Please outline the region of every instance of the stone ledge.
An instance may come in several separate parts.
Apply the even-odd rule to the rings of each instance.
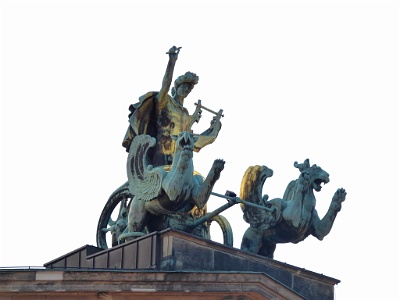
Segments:
[[[306,299],[263,273],[204,272],[195,272],[119,271],[113,270],[107,271],[93,270],[89,271],[77,270],[62,271],[62,279],[56,280],[29,280],[25,278],[47,278],[52,271],[48,270],[30,271],[25,270],[17,271],[0,271],[0,299],[7,296],[13,299],[43,299],[46,295],[54,299],[77,299],[73,296],[97,297],[99,293],[105,292],[114,299],[142,299],[151,295],[152,299],[164,299],[161,297],[174,297],[168,299],[188,299],[187,296],[194,297],[193,299],[293,299]],[[9,273],[4,281],[3,273]]]

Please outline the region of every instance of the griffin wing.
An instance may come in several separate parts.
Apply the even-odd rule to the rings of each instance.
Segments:
[[[148,152],[150,148],[154,147],[156,143],[156,139],[148,135],[138,135],[133,140],[130,149],[127,162],[127,171],[129,186],[129,191],[140,200],[149,201],[159,196],[162,192],[162,182],[166,174],[162,167],[158,167],[154,168],[148,161]]]
[[[268,196],[266,195],[262,196],[262,191],[265,180],[273,175],[273,171],[267,167],[257,165],[255,166],[250,166],[246,171],[242,179],[240,193],[240,197],[242,200],[252,202],[252,203],[267,207],[273,211],[270,211],[241,204],[244,220],[251,225],[250,226],[259,230],[263,230],[273,226],[277,223],[280,218],[280,202],[276,201],[276,199],[268,201]]]

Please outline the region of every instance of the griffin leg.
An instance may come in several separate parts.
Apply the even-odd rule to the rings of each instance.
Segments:
[[[145,201],[140,200],[135,197],[134,197],[130,205],[128,217],[128,232],[142,232],[145,228],[148,216],[148,213],[145,208]]]
[[[213,188],[216,182],[219,179],[221,171],[224,169],[225,160],[224,162],[222,159],[216,159],[213,164],[200,190],[198,191],[194,191],[193,200],[194,200],[194,204],[200,209],[202,209],[207,202],[209,198]]]

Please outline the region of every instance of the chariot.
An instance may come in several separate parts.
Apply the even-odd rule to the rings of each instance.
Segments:
[[[238,203],[238,200],[232,192],[227,191],[225,196],[215,193],[211,193],[215,196],[226,198],[228,202],[212,212],[207,213],[206,208],[199,210],[195,206],[190,209],[190,207],[172,214],[159,216],[152,216],[152,221],[143,233],[143,235],[149,232],[166,229],[168,225],[173,229],[184,231],[206,239],[211,239],[210,229],[212,221],[218,224],[222,232],[223,244],[233,247],[233,234],[231,226],[228,220],[219,213]],[[130,192],[128,186],[128,181],[118,188],[111,194],[102,211],[98,222],[96,238],[97,246],[104,249],[110,248],[110,246],[115,246],[124,241],[123,237],[126,236],[127,216],[127,212],[134,196]]]

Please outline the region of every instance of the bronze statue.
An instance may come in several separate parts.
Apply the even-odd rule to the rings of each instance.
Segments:
[[[164,220],[162,216],[179,212],[183,214],[187,213],[192,210],[195,206],[199,209],[203,209],[211,193],[212,189],[224,167],[224,161],[219,159],[215,160],[208,175],[204,180],[202,176],[195,173],[192,158],[195,139],[191,133],[182,131],[176,139],[175,150],[173,158],[173,162],[171,166],[161,166],[155,167],[149,164],[148,153],[150,149],[156,145],[156,139],[147,135],[140,135],[135,137],[132,143],[128,158],[127,166],[129,189],[134,197],[131,202],[128,217],[128,232],[133,233],[131,236],[140,236],[147,225],[147,231],[154,231],[164,229],[162,224]]]
[[[228,221],[218,214],[236,204],[240,203],[245,221],[250,224],[242,239],[240,249],[273,258],[277,243],[297,243],[312,235],[321,240],[330,232],[337,214],[341,208],[341,203],[346,199],[346,191],[341,188],[336,191],[326,214],[321,220],[315,208],[316,200],[313,191],[320,192],[322,183],[329,183],[329,174],[316,165],[310,166],[308,158],[302,164],[294,163],[301,173],[298,179],[289,183],[283,197],[269,200],[267,195],[262,196],[262,191],[265,180],[273,175],[272,170],[265,166],[250,166],[243,177],[240,190],[240,198],[228,190],[224,195],[211,192],[224,167],[225,162],[221,159],[215,159],[206,178],[194,170],[193,159],[193,151],[199,151],[205,146],[214,142],[221,128],[222,109],[216,112],[202,105],[201,100],[196,103],[197,107],[191,116],[183,105],[186,98],[199,80],[196,74],[188,72],[176,79],[169,95],[175,65],[181,48],[174,46],[167,52],[169,59],[160,91],[147,93],[139,98],[139,102],[130,106],[129,125],[122,144],[128,153],[127,166],[128,181],[119,188],[111,195],[104,208],[98,224],[97,241],[99,247],[108,248],[105,233],[111,232],[113,246],[125,240],[170,227],[192,233],[209,239],[209,223],[215,220],[221,227],[226,245],[233,246],[233,235]],[[211,112],[214,116],[208,129],[199,135],[192,132],[192,125],[201,119],[202,109]],[[206,213],[206,204],[211,194],[228,200],[228,203],[210,213]],[[120,202],[120,213],[116,221],[111,220],[111,213]]]
[[[337,214],[341,209],[341,203],[345,200],[346,192],[343,188],[339,188],[334,195],[329,208],[325,216],[321,220],[315,208],[316,200],[313,191],[319,192],[321,189],[321,183],[325,184],[329,182],[329,174],[318,166],[313,164],[311,167],[307,158],[302,165],[295,162],[295,167],[299,169],[301,173],[298,179],[291,181],[287,187],[282,200],[279,198],[269,200],[267,195],[261,196],[262,187],[267,177],[271,177],[273,173],[267,166],[252,166],[248,168],[243,177],[241,185],[240,199],[263,206],[265,209],[240,204],[244,213],[244,220],[251,225],[246,231],[243,237],[241,245],[242,250],[251,252],[272,258],[277,244],[280,243],[297,243],[303,240],[311,234],[321,240],[329,233],[331,229]]]
[[[220,119],[222,115],[222,109],[217,113],[202,106],[200,100],[193,115],[189,115],[188,111],[183,105],[186,98],[197,83],[199,79],[197,75],[191,72],[187,72],[176,79],[171,90],[172,97],[168,93],[172,80],[174,68],[181,48],[173,47],[167,52],[169,59],[165,74],[162,82],[162,86],[159,92],[149,92],[139,98],[139,103],[130,106],[129,126],[122,144],[128,152],[133,139],[136,135],[147,134],[156,138],[156,145],[152,155],[151,162],[154,166],[169,165],[172,163],[175,143],[171,137],[185,131],[191,132],[192,125],[200,120],[202,108],[212,112],[216,115],[211,122],[210,128],[201,134],[197,135],[197,140],[194,146],[194,151],[198,152],[202,148],[215,140],[221,128],[221,124]]]
[[[194,170],[192,158],[194,151],[198,151],[215,140],[221,128],[220,118],[223,117],[222,110],[215,112],[202,105],[201,100],[197,101],[197,106],[193,114],[189,115],[188,111],[183,105],[185,99],[197,83],[199,79],[197,75],[191,72],[187,72],[176,79],[169,95],[168,91],[172,82],[173,72],[181,48],[173,46],[168,52],[169,59],[160,92],[149,92],[139,98],[139,102],[130,106],[129,125],[122,144],[129,153],[127,165],[128,182],[114,192],[107,203],[100,218],[97,238],[98,244],[106,248],[105,233],[111,231],[113,235],[113,246],[122,239],[130,238],[154,231],[164,229],[169,226],[174,226],[194,232],[193,221],[206,216],[206,204],[215,183],[224,167],[224,161],[219,159],[215,160],[208,175],[204,178]],[[119,223],[127,222],[127,226],[124,232],[120,233],[120,228],[113,223],[107,222],[111,227],[105,228],[106,222],[110,217],[117,202],[128,201],[128,216],[118,219]],[[215,114],[209,128],[201,134],[194,134],[191,128],[194,123],[200,120],[203,109]],[[209,214],[206,220],[214,218],[222,228],[228,228],[227,221]],[[204,232],[197,235],[206,237],[208,233]],[[233,240],[228,236],[232,233],[227,233],[227,240]]]

